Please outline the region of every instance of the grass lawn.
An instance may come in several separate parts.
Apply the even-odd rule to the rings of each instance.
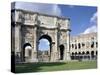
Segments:
[[[15,72],[18,73],[34,72],[41,72],[54,71],[68,70],[72,70],[83,69],[90,69],[97,68],[97,61],[80,61],[82,62],[76,61],[72,61],[74,62],[71,61],[69,62],[52,62],[46,63],[42,62],[34,63],[30,63],[16,64],[15,68]]]

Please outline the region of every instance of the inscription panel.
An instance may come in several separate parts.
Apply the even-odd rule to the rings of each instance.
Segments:
[[[45,16],[43,15],[39,15],[38,18],[39,22],[40,20],[41,26],[45,27],[49,27],[52,28],[50,27],[55,27],[55,26],[54,22],[55,24],[54,19],[55,21],[54,17]]]

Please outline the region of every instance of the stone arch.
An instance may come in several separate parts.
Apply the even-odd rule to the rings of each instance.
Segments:
[[[49,35],[45,34],[41,36],[40,37],[38,41],[39,43],[39,40],[43,39],[47,39],[49,41],[50,45],[50,53],[51,51],[52,39]]]
[[[71,54],[71,58],[73,61],[75,57],[75,53],[73,51]]]
[[[31,59],[32,47],[30,43],[25,43],[23,46],[23,55],[22,53],[23,57],[23,61],[27,61],[30,57]]]
[[[81,44],[83,49],[85,47],[85,43],[84,42]]]
[[[94,51],[91,51],[91,55],[93,56],[94,55]]]
[[[26,46],[31,46],[31,44],[30,43],[26,43],[23,45],[23,49],[25,49]]]
[[[75,49],[77,49],[77,44],[75,44]]]
[[[98,47],[98,42],[96,42],[96,47]]]
[[[91,51],[91,58],[94,59],[94,51]]]
[[[82,48],[81,47],[81,44],[79,42],[78,44],[78,49]]]
[[[77,55],[77,52],[75,52],[75,55]]]
[[[52,40],[51,37],[47,34],[43,34],[45,35],[40,36],[39,40],[43,38],[47,39],[51,44]]]
[[[83,51],[82,54],[83,55],[86,53]]]
[[[94,48],[94,41],[92,41],[91,46],[91,48]]]
[[[78,55],[81,55],[81,52],[78,52]]]
[[[74,48],[74,44],[72,44],[72,48]]]
[[[89,59],[90,59],[90,52],[88,50],[86,53],[86,58]]]
[[[87,55],[90,54],[88,50],[86,53]]]
[[[72,52],[72,56],[76,55],[74,54],[76,53]]]
[[[32,55],[31,62],[38,62],[38,57],[37,59],[38,53],[38,42],[41,38],[45,38],[49,40],[47,41],[50,41],[50,51],[52,55],[51,55],[52,60],[50,61],[58,61],[59,57],[58,51],[59,47],[59,45],[64,44],[66,51],[64,53],[65,55],[63,60],[70,60],[70,46],[69,48],[70,40],[70,31],[71,33],[70,24],[70,19],[68,18],[64,18],[56,16],[51,15],[39,14],[35,13],[37,12],[31,12],[31,13],[28,11],[20,10],[22,11],[17,10],[15,15],[17,15],[18,16],[16,21],[16,25],[14,21],[15,27],[14,25],[13,30],[14,28],[18,31],[14,31],[13,36],[17,36],[15,37],[14,37],[16,44],[14,42],[12,43],[15,47],[12,49],[15,50],[15,53],[19,52],[19,54],[23,54],[19,57],[23,59],[25,56],[25,46],[31,46],[28,44],[30,43],[31,43],[32,49]],[[15,13],[15,9],[14,11],[11,13]],[[27,44],[25,44],[23,43],[27,43]],[[48,36],[50,35],[51,37]],[[28,43],[26,42],[30,42],[29,43]],[[24,23],[23,21],[24,19]],[[23,63],[23,60],[22,61]]]
[[[60,50],[60,60],[63,60],[64,56],[64,50],[65,48],[63,44],[62,44],[59,46]]]
[[[44,39],[48,40],[50,44],[49,45],[50,47],[48,48],[50,48],[48,52],[50,53],[47,53],[47,57],[45,59],[49,60],[49,62],[51,58],[52,46],[52,38],[47,34],[43,34],[45,35],[40,36],[38,42],[42,39]],[[37,54],[38,58],[39,59],[39,54]],[[40,58],[40,59],[44,59],[45,58]],[[39,48],[39,43],[38,46]],[[38,49],[38,51],[39,51],[39,50]]]

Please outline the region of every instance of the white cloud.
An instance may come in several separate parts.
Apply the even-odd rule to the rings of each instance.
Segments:
[[[94,13],[92,17],[91,16],[90,21],[91,27],[89,27],[82,33],[80,34],[86,34],[94,32],[97,32],[97,13],[98,12]]]
[[[94,13],[90,20],[91,23],[97,23],[97,13],[98,12]]]
[[[92,26],[86,29],[83,33],[84,34],[92,33],[93,32],[97,32],[97,26],[95,25]]]
[[[37,3],[23,2],[17,2],[15,8],[19,9],[23,9],[33,11],[47,14],[54,15],[61,16],[61,10],[57,4],[49,4]]]

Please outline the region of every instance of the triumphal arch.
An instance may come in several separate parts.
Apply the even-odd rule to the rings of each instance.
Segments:
[[[18,9],[15,9],[11,10],[11,45],[12,51],[11,51],[13,56],[15,56],[15,61],[18,62],[39,62],[38,46],[39,42],[40,39],[44,38],[48,40],[50,44],[50,49],[49,53],[50,51],[49,61],[53,62],[57,62],[61,60],[64,61],[70,60],[70,49],[69,45],[70,39],[69,40],[70,36],[70,20],[69,18],[65,18],[53,15],[49,15],[36,12],[29,11]],[[28,47],[28,48],[25,47],[29,46]]]

